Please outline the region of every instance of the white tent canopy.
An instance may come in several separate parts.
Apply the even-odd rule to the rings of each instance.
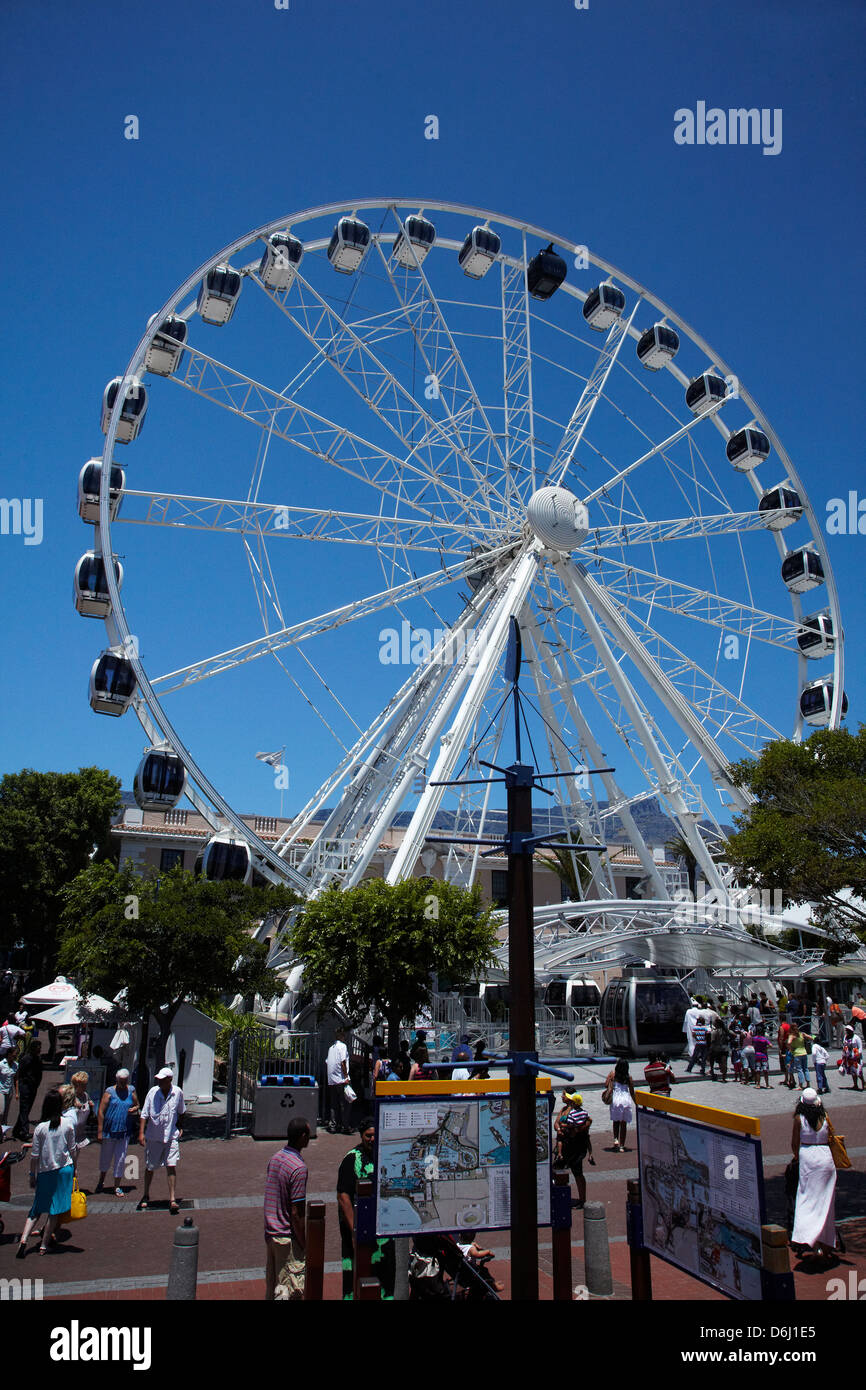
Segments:
[[[73,1026],[81,1022],[82,1011],[98,1013],[109,1013],[114,1011],[114,1005],[102,996],[94,994],[84,997],[77,995],[72,999],[60,1002],[34,1016],[34,1020],[44,1022],[57,1028]]]
[[[570,963],[581,963],[588,967],[617,964],[637,957],[658,966],[680,969],[697,968],[738,970],[758,967],[762,976],[775,968],[782,973],[787,961],[798,964],[791,956],[754,939],[746,933],[727,928],[697,927],[642,932],[638,931],[581,934],[569,942],[559,942],[546,949],[536,951],[536,970],[561,969]]]

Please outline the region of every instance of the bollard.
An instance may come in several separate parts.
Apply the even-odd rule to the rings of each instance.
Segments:
[[[591,1295],[604,1297],[611,1296],[613,1292],[605,1206],[599,1202],[587,1202],[584,1208],[584,1262],[586,1287]]]
[[[175,1228],[174,1241],[166,1297],[167,1301],[188,1300],[195,1300],[197,1279],[199,1229],[194,1225],[191,1217],[185,1217],[182,1225]]]
[[[322,1301],[323,1295],[325,1224],[325,1203],[319,1200],[307,1202],[305,1226],[306,1241],[305,1278],[304,1301]]]
[[[762,1297],[764,1301],[795,1301],[796,1297],[793,1275],[790,1270],[790,1262],[787,1231],[784,1227],[770,1224],[762,1226]]]
[[[410,1242],[409,1237],[399,1237],[394,1240],[396,1266],[394,1297],[394,1301],[408,1301],[410,1296],[409,1275],[409,1250]]]

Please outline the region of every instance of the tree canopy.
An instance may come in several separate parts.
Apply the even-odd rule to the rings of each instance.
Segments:
[[[60,965],[84,991],[113,996],[125,987],[129,1017],[146,1019],[152,1013],[161,1026],[158,1059],[162,1061],[174,1018],[183,1000],[200,1005],[225,992],[271,997],[282,989],[275,972],[267,966],[268,946],[253,940],[250,932],[269,909],[289,906],[297,897],[285,888],[260,889],[233,882],[208,882],[176,868],[157,878],[142,878],[127,864],[118,869],[107,863],[91,865],[64,889]]]
[[[736,830],[726,843],[726,857],[744,882],[759,889],[781,892],[784,907],[813,901],[815,923],[837,933],[847,928],[866,937],[866,909],[851,900],[851,896],[866,900],[866,726],[861,725],[856,735],[845,729],[818,731],[800,745],[784,739],[768,744],[756,760],[744,760],[731,766],[730,775],[735,784],[752,792],[757,801],[735,819]]]
[[[9,949],[23,943],[39,956],[45,969],[53,962],[61,906],[60,890],[92,861],[107,857],[111,851],[109,834],[112,816],[119,810],[121,783],[107,771],[93,766],[68,773],[43,773],[28,769],[3,776],[0,787],[0,948]]]
[[[321,995],[324,1005],[340,1003],[349,1014],[361,1018],[371,1009],[387,1019],[390,1045],[394,1049],[400,1024],[431,1002],[433,973],[440,973],[454,980],[470,980],[490,965],[497,937],[490,910],[482,905],[480,887],[467,890],[437,880],[412,878],[392,886],[378,879],[364,881],[346,892],[335,886],[307,904],[289,932],[294,955],[303,962],[305,985]]]

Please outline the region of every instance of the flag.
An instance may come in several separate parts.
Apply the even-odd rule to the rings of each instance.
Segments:
[[[255,757],[273,767],[280,767],[283,763],[284,755],[286,750],[284,745],[283,749],[272,752],[258,752]]]

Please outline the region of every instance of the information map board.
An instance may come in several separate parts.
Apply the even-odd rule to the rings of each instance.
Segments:
[[[735,1299],[761,1300],[762,1226],[765,1216],[761,1145],[757,1139],[637,1104],[637,1123],[644,1246],[652,1253]]]
[[[376,1233],[381,1236],[504,1228],[510,1226],[510,1102],[508,1094],[448,1095],[384,1098],[378,1101],[376,1172]],[[551,1149],[551,1125],[548,1093],[536,1095],[536,1129],[538,1225],[550,1225]]]

